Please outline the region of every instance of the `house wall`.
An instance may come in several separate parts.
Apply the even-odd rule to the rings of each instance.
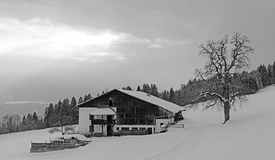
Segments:
[[[167,125],[173,122],[174,122],[174,118],[170,118],[172,119],[156,119],[155,133],[159,133],[161,130],[161,125]]]
[[[79,108],[79,127],[78,129],[79,133],[84,135],[86,134],[90,134],[89,127],[90,127],[91,121],[89,120],[89,116],[92,111],[96,109],[95,107],[83,107]]]

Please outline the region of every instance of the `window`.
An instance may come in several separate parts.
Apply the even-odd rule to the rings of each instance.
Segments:
[[[108,102],[109,106],[113,106],[113,100],[111,99],[109,99],[109,104]]]
[[[118,131],[121,129],[118,127],[115,129]]]
[[[130,129],[127,127],[121,127],[122,132],[123,131],[126,131]]]

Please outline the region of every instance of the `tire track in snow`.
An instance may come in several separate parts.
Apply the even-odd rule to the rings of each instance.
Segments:
[[[185,153],[194,148],[199,144],[202,138],[202,134],[203,134],[206,128],[204,123],[198,122],[193,123],[190,127],[186,128],[186,131],[188,131],[188,136],[181,140],[179,143],[168,150],[155,156],[149,158],[146,160],[165,160],[170,159],[168,160],[174,159]]]

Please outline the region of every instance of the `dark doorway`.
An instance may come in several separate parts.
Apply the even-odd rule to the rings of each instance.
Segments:
[[[107,136],[112,136],[113,134],[112,125],[107,125]]]
[[[148,134],[152,134],[152,128],[148,128],[147,131],[148,129]]]
[[[107,123],[108,121],[107,126],[107,136],[112,136],[113,134],[113,124],[112,123],[113,115],[107,115]]]
[[[92,125],[90,125],[90,132],[93,133],[94,131],[94,126]]]

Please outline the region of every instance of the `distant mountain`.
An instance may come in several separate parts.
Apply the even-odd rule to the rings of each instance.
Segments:
[[[3,80],[0,84],[0,121],[2,121],[2,117],[7,114],[11,114],[16,113],[23,115],[36,111],[39,116],[43,116],[45,108],[52,102],[56,104],[59,99],[62,100],[65,98],[71,98],[74,96],[78,99],[79,97],[92,92],[93,95],[99,92],[99,89],[92,84],[94,83],[83,83],[83,81],[79,81],[66,80],[54,77],[52,78],[40,77],[34,76],[36,77],[6,77],[4,83]]]
[[[131,85],[132,81],[121,81],[118,77],[117,81],[114,80],[102,79],[91,77],[87,73],[87,76],[72,76],[66,75],[50,76],[50,74],[45,74],[41,73],[36,75],[8,76],[4,77],[0,77],[0,122],[2,121],[2,117],[7,114],[11,114],[16,113],[23,115],[30,113],[37,112],[38,116],[43,116],[45,108],[48,107],[51,102],[57,104],[58,100],[62,100],[65,98],[69,98],[70,101],[73,96],[78,100],[81,95],[82,98],[86,94],[91,93],[93,97],[100,93],[106,89],[113,89],[114,87]],[[138,81],[133,83],[138,84]]]
[[[29,113],[33,114],[34,110],[40,118],[40,116],[42,117],[44,116],[44,112],[46,107],[50,105],[46,104],[42,104],[30,103],[20,103],[10,104],[6,104],[2,102],[0,104],[0,122],[1,122],[3,117],[8,114],[17,114],[22,115],[20,116],[27,115]]]
[[[34,77],[29,78],[27,77],[23,77],[21,78],[15,78],[11,79],[2,86],[0,84],[0,101],[8,102],[11,101],[40,101],[45,102],[56,101],[65,97],[77,96],[81,96],[87,92],[91,92],[93,90],[90,88],[97,88],[93,86],[88,84],[84,84],[81,82],[74,81],[64,80],[57,78]]]

